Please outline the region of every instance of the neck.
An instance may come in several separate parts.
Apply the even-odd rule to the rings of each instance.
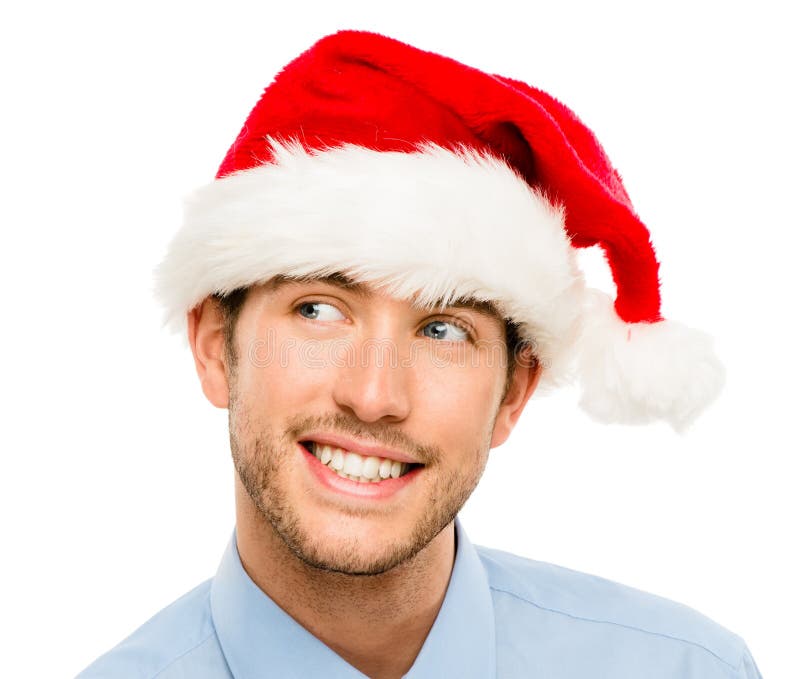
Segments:
[[[381,575],[369,576],[353,576],[320,570],[307,565],[295,556],[255,507],[237,477],[236,492],[237,546],[244,569],[257,586],[291,617],[350,664],[373,679],[397,679],[410,670],[435,620],[445,595],[455,556],[455,532],[453,522],[412,559]]]

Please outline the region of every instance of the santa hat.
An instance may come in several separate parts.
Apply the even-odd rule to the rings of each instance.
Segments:
[[[372,32],[341,31],[323,38],[285,67],[267,87],[223,161],[215,179],[187,199],[184,222],[156,271],[156,293],[166,308],[165,325],[186,335],[186,314],[207,296],[266,281],[278,274],[301,277],[345,271],[352,280],[379,284],[387,293],[425,305],[470,297],[493,302],[509,320],[517,322],[543,368],[539,389],[547,390],[578,378],[584,390],[580,405],[594,418],[607,422],[640,423],[663,418],[681,432],[720,392],[725,376],[707,334],[661,318],[658,265],[647,228],[639,219],[619,177],[594,135],[568,108],[544,92],[519,81],[482,71]],[[604,250],[616,287],[616,299],[587,287],[576,261],[576,249],[598,244]]]

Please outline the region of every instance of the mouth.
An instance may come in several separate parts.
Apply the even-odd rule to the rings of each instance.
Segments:
[[[331,445],[311,440],[298,442],[306,451],[332,472],[343,478],[360,483],[369,484],[377,484],[392,479],[398,479],[423,466],[422,464],[405,462],[385,457],[371,456],[366,456]]]

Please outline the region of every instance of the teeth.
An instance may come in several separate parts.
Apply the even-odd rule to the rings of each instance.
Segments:
[[[344,455],[344,471],[352,476],[357,477],[361,477],[364,461],[361,456],[354,453],[349,452]]]
[[[333,456],[333,452],[329,446],[322,446],[320,453],[319,458],[322,463],[326,465],[330,462]]]
[[[365,459],[363,464],[362,473],[363,476],[369,479],[376,479],[379,475],[379,469],[381,462],[379,458],[372,456]]]
[[[398,478],[409,470],[410,465],[386,458],[379,458],[374,456],[366,457],[324,444],[312,443],[312,449],[316,457],[324,464],[344,478],[363,483],[371,482],[376,483],[388,478]]]

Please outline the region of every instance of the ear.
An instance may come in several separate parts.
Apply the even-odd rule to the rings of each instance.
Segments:
[[[541,374],[541,364],[534,358],[527,347],[522,355],[516,359],[517,363],[512,378],[512,382],[505,397],[499,407],[494,426],[490,448],[495,448],[506,441],[517,422],[525,406],[535,390]]]
[[[219,408],[228,408],[229,386],[224,353],[224,325],[222,313],[217,302],[208,296],[203,302],[188,313],[188,339],[194,358],[196,369],[204,394],[213,405]]]

